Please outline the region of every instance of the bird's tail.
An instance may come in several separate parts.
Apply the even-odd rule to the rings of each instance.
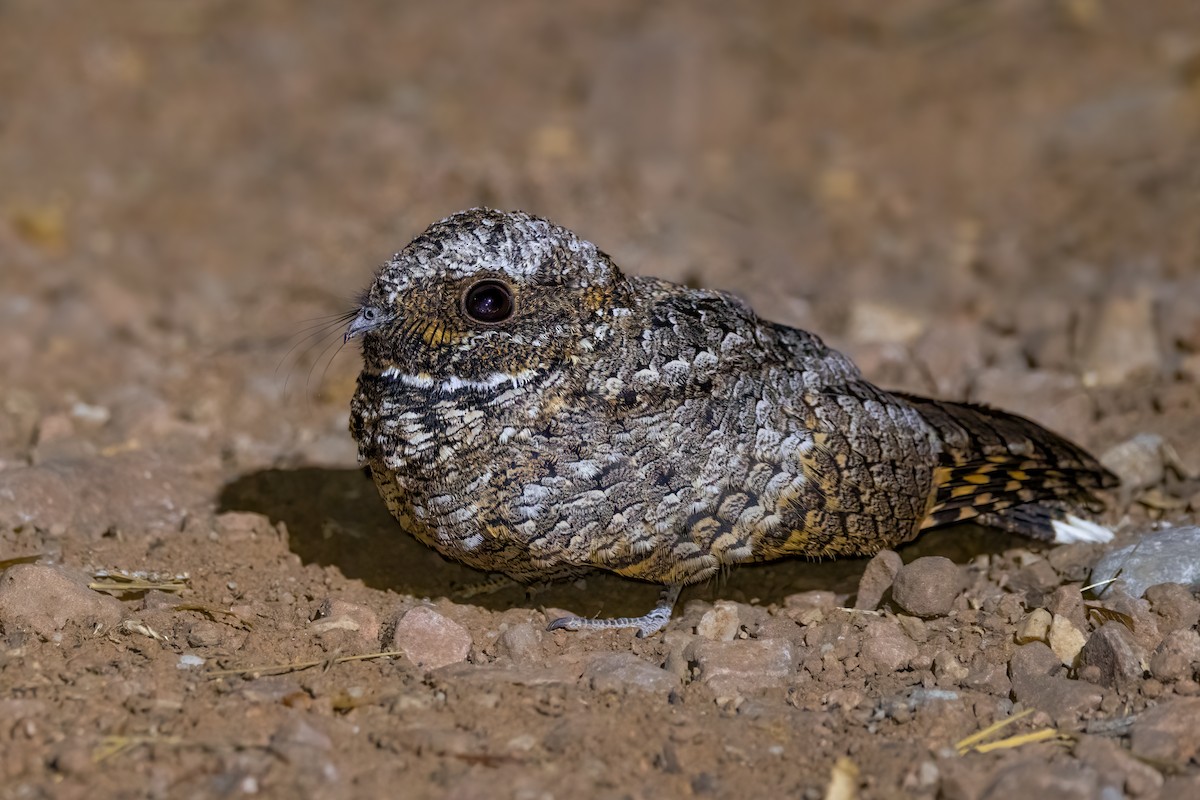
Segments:
[[[1118,479],[1081,448],[1025,418],[977,405],[946,402],[904,395],[938,433],[944,447],[923,529],[969,520],[1038,539],[1058,542],[1106,541],[1113,537],[1110,530],[1070,513],[1075,510],[1099,511],[1103,506],[1095,492],[1117,486]]]

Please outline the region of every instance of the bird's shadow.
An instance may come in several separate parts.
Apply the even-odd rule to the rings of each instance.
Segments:
[[[390,515],[364,470],[311,467],[261,470],[239,477],[223,487],[219,500],[220,511],[252,511],[287,525],[289,548],[305,562],[337,568],[347,578],[361,580],[366,586],[418,596],[444,597],[497,611],[517,607],[558,607],[583,615],[619,616],[644,614],[657,600],[660,587],[600,572],[588,576],[585,583],[551,584],[531,597],[524,588],[513,586],[491,593],[468,596],[463,591],[488,579],[486,574],[444,559],[403,531]],[[723,578],[689,588],[682,599],[723,599],[760,604],[781,604],[788,595],[809,590],[825,590],[853,596],[868,559],[862,558],[815,562],[798,559],[736,568]],[[905,562],[923,555],[943,555],[962,565],[981,553],[1000,553],[1014,545],[1013,537],[966,525],[923,534],[917,541],[900,549]]]

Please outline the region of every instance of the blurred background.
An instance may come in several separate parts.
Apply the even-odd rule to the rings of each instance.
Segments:
[[[1008,404],[1078,436],[1095,415],[1093,387],[1181,374],[1193,391],[1200,368],[1200,7],[1189,0],[1132,5],[1088,0],[981,2],[808,3],[622,2],[538,3],[131,2],[116,4],[6,0],[0,8],[0,315],[4,456],[19,459],[68,430],[96,428],[95,447],[180,435],[212,441],[225,466],[237,469],[286,459],[341,463],[354,456],[342,428],[358,360],[347,350],[327,366],[336,336],[303,339],[311,320],[342,311],[373,269],[429,223],[461,208],[484,204],[546,215],[600,244],[627,270],[736,291],[766,316],[814,329],[855,355],[873,378],[892,385]]]

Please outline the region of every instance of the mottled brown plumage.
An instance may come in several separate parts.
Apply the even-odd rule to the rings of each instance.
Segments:
[[[1108,531],[1069,515],[1071,507],[1095,505],[1094,491],[1116,481],[1084,451],[1025,419],[983,408],[888,393],[865,381],[851,362],[810,333],[762,320],[734,296],[623,274],[604,253],[562,228],[525,214],[476,209],[436,223],[383,266],[346,334],[362,338],[364,365],[352,406],[351,431],[383,497],[402,527],[447,557],[524,582],[566,578],[597,568],[674,587],[703,580],[732,565],[796,555],[816,557],[868,554],[909,541],[923,528],[972,518],[1008,530],[1050,540],[1104,540]],[[667,603],[645,618],[612,621],[569,618],[557,627],[629,624],[651,633],[670,618]]]

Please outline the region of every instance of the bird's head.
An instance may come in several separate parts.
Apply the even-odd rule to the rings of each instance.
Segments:
[[[535,375],[586,356],[602,341],[614,310],[622,306],[626,285],[621,272],[604,253],[568,230],[522,212],[471,209],[435,223],[382,266],[346,330],[346,339],[361,338],[365,370],[417,385],[484,388],[524,382]]]

